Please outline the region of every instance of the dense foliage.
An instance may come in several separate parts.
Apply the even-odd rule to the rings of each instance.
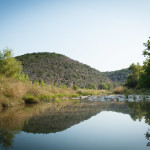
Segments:
[[[138,62],[136,66],[134,63],[130,65],[129,69],[132,73],[132,74],[128,76],[127,80],[125,85],[129,87],[129,88],[133,88],[137,87],[139,81],[141,70],[142,72],[142,67]]]
[[[145,44],[144,42],[144,46],[147,48],[143,51],[143,55],[147,58],[146,59],[143,63],[143,66],[140,66],[139,63],[137,65],[133,64],[128,68],[132,71],[130,72],[132,72],[130,76],[128,76],[128,78],[126,82],[126,86],[130,88],[150,88],[150,40],[148,40]]]
[[[139,87],[150,88],[150,40],[148,40],[145,44],[144,42],[144,46],[147,48],[143,51],[143,55],[147,58],[146,59],[143,64],[143,71],[141,71],[139,81]]]
[[[125,83],[127,79],[128,75],[132,74],[130,73],[132,72],[128,69],[122,69],[120,70],[108,72],[103,72],[108,78],[114,82]]]
[[[17,59],[18,60],[22,62],[23,67],[23,71],[28,74],[31,81],[42,80],[42,79],[47,83],[53,84],[55,85],[59,85],[63,84],[69,86],[73,86],[74,84],[79,87],[83,88],[90,87],[94,87],[94,89],[96,84],[96,89],[103,81],[103,83],[107,83],[111,82],[104,74],[99,71],[77,61],[75,61],[63,55],[54,53],[50,53],[44,52],[46,53],[37,53],[27,54],[20,56],[16,57]]]
[[[0,76],[2,76],[8,78],[12,78],[17,79],[23,81],[29,81],[29,79],[28,75],[22,72],[22,66],[20,62],[21,61],[16,60],[13,56],[12,58],[12,50],[11,50],[7,48],[5,49],[1,52],[0,50]]]
[[[18,61],[14,58],[12,56],[12,51],[6,48],[7,49],[4,49],[2,53],[0,50],[0,75],[3,75],[7,77],[14,77],[18,75],[19,74],[21,74],[22,68],[22,67],[19,61]]]

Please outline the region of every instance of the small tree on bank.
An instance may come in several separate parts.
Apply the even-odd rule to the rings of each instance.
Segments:
[[[11,50],[7,48],[6,48],[2,51],[0,51],[0,75],[4,76],[8,78],[16,78],[23,81],[29,81],[29,79],[28,75],[22,72],[22,66],[20,62],[18,61],[13,57],[12,56],[12,50]]]
[[[5,76],[6,77],[14,77],[18,75],[19,74],[21,74],[22,68],[21,63],[18,61],[13,57],[12,56],[12,51],[7,48],[2,51],[4,52],[0,52],[0,74]]]

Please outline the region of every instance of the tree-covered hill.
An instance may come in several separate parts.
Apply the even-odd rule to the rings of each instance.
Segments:
[[[23,66],[23,71],[28,74],[31,81],[34,81],[43,79],[45,82],[53,84],[57,83],[58,84],[64,84],[70,86],[74,84],[82,88],[86,87],[90,84],[93,83],[97,85],[97,88],[103,81],[103,83],[107,83],[111,82],[111,80],[107,78],[107,76],[99,71],[86,65],[79,62],[71,59],[63,55],[54,53],[42,52],[44,53],[38,53],[26,54],[21,56],[15,57],[21,62]]]
[[[120,70],[108,72],[103,72],[108,78],[114,82],[125,83],[127,79],[128,75],[132,74],[130,73],[132,72],[128,69],[122,69]]]

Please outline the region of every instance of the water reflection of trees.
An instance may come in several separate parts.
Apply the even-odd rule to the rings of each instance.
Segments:
[[[142,102],[136,103],[136,102],[134,103],[128,103],[129,108],[131,108],[132,112],[130,115],[131,117],[134,121],[138,120],[141,121],[143,117],[145,120],[145,124],[146,122],[149,126],[150,124],[150,103],[148,102]],[[150,146],[150,134],[149,130],[148,130],[145,135],[145,137],[148,141],[147,146]]]
[[[14,133],[16,132],[8,129],[0,129],[0,145],[1,145],[7,149],[8,148],[12,146],[14,137],[16,133]]]
[[[137,118],[140,122],[143,117],[145,120],[145,124],[146,122],[149,126],[150,124],[150,103],[148,102],[141,102],[137,103],[136,102],[132,103],[128,103],[129,108],[131,108],[132,112],[130,115],[133,120],[137,120]]]
[[[73,102],[68,102],[60,103],[48,104],[36,105],[28,107],[18,108],[7,110],[3,112],[0,113],[0,145],[6,149],[12,146],[13,144],[13,140],[16,134],[22,131],[34,133],[53,133],[57,132],[62,131],[72,126],[90,118],[91,117],[104,110],[107,111],[114,111],[129,114],[133,120],[140,120],[144,117],[145,118],[145,122],[150,125],[150,103],[145,102],[141,103],[126,103],[128,104],[120,103],[109,103],[89,102],[87,103],[75,101]],[[148,130],[145,135],[145,136],[148,141],[147,146],[150,146],[150,131]]]
[[[62,131],[68,128],[85,120],[86,120],[100,112],[100,111],[105,110],[121,112],[125,113],[130,112],[129,108],[125,104],[109,103],[93,103],[88,102],[90,103],[79,103],[79,104],[74,106],[64,107],[58,111],[51,111],[51,109],[46,109],[42,114],[33,116],[25,123],[23,127],[23,131],[27,132],[36,133],[53,133],[57,132]]]
[[[126,103],[128,104],[120,103],[109,103],[89,102],[87,103],[76,101],[72,102],[68,102],[60,103],[48,104],[36,105],[28,107],[10,109],[2,112],[0,114],[0,145],[6,149],[12,146],[15,135],[22,131],[34,133],[53,133],[57,132],[62,131],[72,126],[90,118],[91,117],[104,110],[107,111],[112,111],[119,112],[127,114],[131,114],[130,115],[133,120],[140,120],[144,118],[146,123],[150,125],[150,103],[145,102],[137,103]],[[148,141],[147,146],[150,146],[150,130],[148,130],[145,134],[145,136]]]
[[[16,134],[19,133],[20,129],[20,127],[21,127],[23,123],[22,124],[20,120],[17,116],[19,115],[17,114],[18,110],[17,107],[16,109],[12,109],[4,111],[0,113],[0,145],[1,145],[6,149],[7,149],[12,146],[13,142],[13,140]]]
[[[115,104],[116,103],[99,103],[95,102],[95,103],[91,102],[87,103],[75,101],[71,102],[57,103],[51,104],[47,104],[37,105],[26,107],[13,108],[8,110],[6,110],[0,113],[0,145],[6,149],[12,146],[13,144],[13,140],[16,134],[17,134],[21,131],[36,133],[52,133],[64,130],[89,118],[103,110],[120,112],[125,113],[129,113],[130,111],[127,105],[119,103]]]
[[[145,135],[145,136],[148,141],[147,146],[150,146],[150,134],[148,130]]]

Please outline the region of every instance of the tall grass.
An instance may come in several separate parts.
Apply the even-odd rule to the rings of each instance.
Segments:
[[[78,94],[83,96],[94,95],[99,95],[108,94],[109,91],[107,90],[101,90],[87,89],[78,89],[77,92]]]
[[[57,99],[64,98],[69,98],[80,97],[81,95],[85,96],[86,95],[100,95],[106,93],[106,91],[102,90],[83,89],[79,89],[75,90],[66,86],[57,87],[52,85],[48,85],[46,84],[42,85],[32,84],[31,82],[27,82],[19,81],[16,79],[1,77],[0,78],[0,107],[8,107],[17,105],[25,103],[32,103],[47,102],[56,101]]]

